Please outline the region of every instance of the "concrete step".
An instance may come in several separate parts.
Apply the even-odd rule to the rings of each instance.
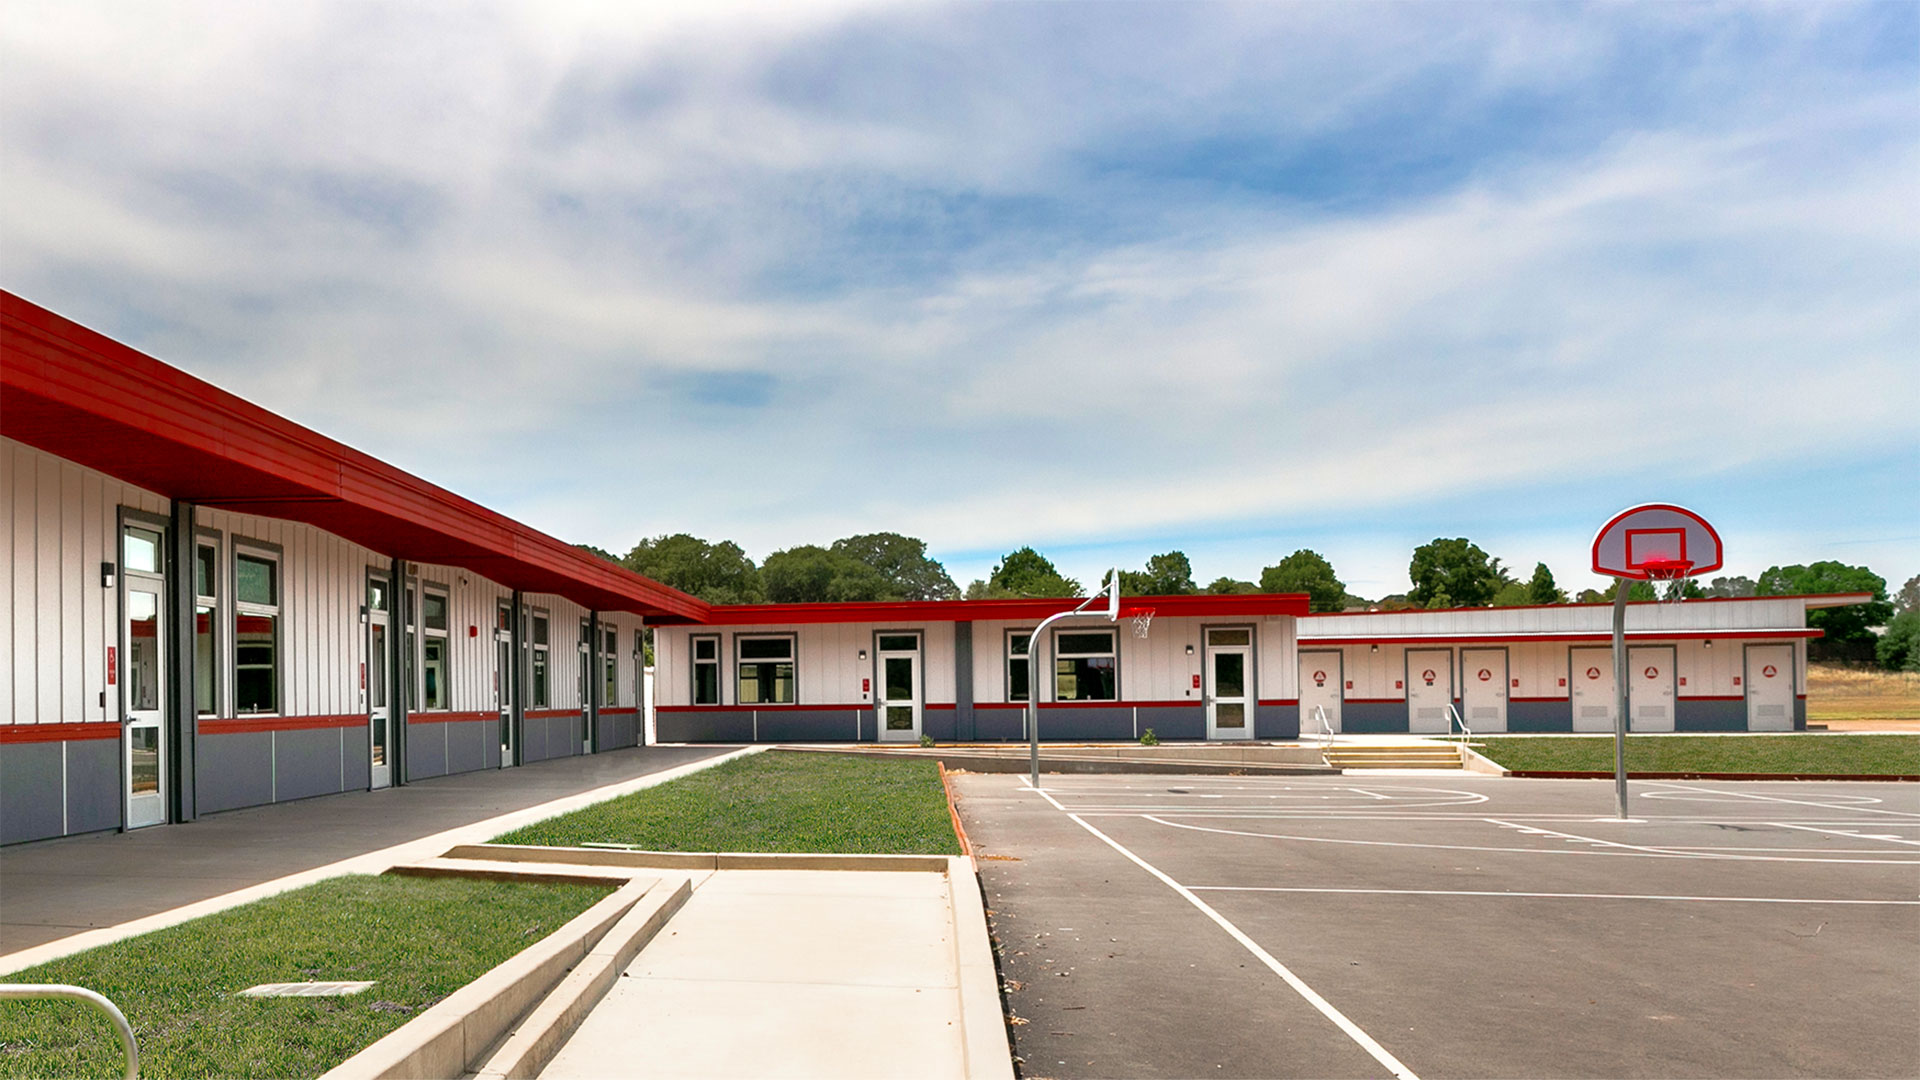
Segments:
[[[1328,766],[1342,769],[1395,768],[1419,768],[1458,769],[1463,766],[1459,748],[1448,746],[1422,746],[1368,747],[1336,746],[1327,749],[1325,755]]]

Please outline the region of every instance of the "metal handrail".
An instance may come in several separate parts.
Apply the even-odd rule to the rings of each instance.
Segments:
[[[1453,727],[1457,725],[1461,733],[1461,745],[1463,750],[1472,738],[1472,733],[1466,722],[1453,704],[1450,702],[1445,706],[1449,717],[1449,738],[1453,733]]]
[[[110,1000],[101,994],[81,987],[62,984],[0,984],[0,999],[25,999],[58,998],[81,1001],[91,1005],[105,1013],[115,1028],[125,1053],[126,1061],[125,1080],[138,1080],[138,1052],[132,1029],[122,1011]]]
[[[1314,708],[1314,714],[1318,722],[1319,727],[1324,736],[1322,746],[1323,752],[1333,745],[1335,732],[1331,727],[1330,721],[1323,706],[1317,705]]]

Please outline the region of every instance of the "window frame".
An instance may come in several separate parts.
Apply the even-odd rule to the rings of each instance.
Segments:
[[[724,689],[721,634],[693,634],[688,636],[690,682],[688,700],[690,705],[705,707],[718,707],[724,705]],[[703,665],[711,665],[714,670],[713,686],[715,699],[710,702],[699,701],[699,668]],[[714,647],[712,660],[700,660],[698,644],[702,642],[712,642]]]
[[[529,608],[527,641],[529,650],[528,691],[529,709],[551,709],[552,657],[551,653],[552,621],[550,610],[541,608]],[[535,634],[535,629],[543,629],[545,634]],[[543,642],[538,639],[542,636],[548,639]]]
[[[1018,703],[1025,704],[1032,699],[1032,635],[1035,627],[1007,627],[1003,633],[1003,699],[1005,703]],[[1013,674],[1016,659],[1026,665],[1029,685],[1026,695],[1015,697]],[[1016,656],[1013,650],[1015,636],[1025,636],[1028,640],[1029,646],[1026,653]]]
[[[266,717],[287,715],[285,670],[286,622],[288,614],[284,550],[280,545],[235,535],[227,547],[230,629],[228,649],[232,656],[233,687],[231,716]],[[238,685],[242,668],[239,656],[240,643],[238,623],[243,616],[266,617],[272,620],[272,666],[273,708],[265,710],[242,710]],[[271,563],[274,575],[274,604],[267,605],[241,599],[238,585],[240,561],[244,558]],[[243,670],[255,670],[253,664]]]
[[[734,684],[734,698],[736,707],[755,708],[762,706],[775,706],[794,705],[799,703],[797,632],[770,632],[765,633],[735,634],[733,653],[735,677]],[[791,666],[792,671],[788,680],[790,700],[744,702],[740,693],[741,668],[744,663],[763,664],[778,664],[783,662]],[[785,661],[775,658],[755,658],[748,660],[741,655],[745,643],[776,640],[788,643],[788,653]]]
[[[1053,701],[1120,703],[1123,699],[1120,671],[1120,640],[1117,628],[1055,627],[1052,632],[1051,658],[1054,668],[1052,673]],[[1113,697],[1101,698],[1079,696],[1063,699],[1058,692],[1059,666],[1063,660],[1093,659],[1102,657],[1111,658],[1113,677]],[[1106,635],[1109,639],[1109,650],[1101,652],[1063,652],[1060,638],[1068,635]]]
[[[417,581],[419,602],[417,671],[419,712],[451,712],[451,673],[453,668],[451,627],[454,621],[452,615],[451,587],[447,584],[423,579]],[[426,691],[427,673],[427,645],[430,638],[442,641],[440,688],[441,703],[437,705],[429,704]],[[443,602],[446,626],[436,629],[428,625],[425,611],[429,596],[436,597]]]
[[[192,571],[195,629],[194,656],[196,685],[194,689],[196,718],[218,718],[223,716],[222,707],[229,698],[223,661],[221,628],[225,615],[223,603],[225,592],[220,586],[223,575],[221,571],[225,542],[224,533],[216,529],[196,528],[193,533],[195,554]],[[204,606],[208,609],[209,671],[203,674],[199,669],[198,632],[199,611]],[[208,547],[214,552],[210,577],[211,595],[202,593],[199,586],[200,550]],[[212,698],[211,709],[203,711],[198,708],[199,680],[204,677],[208,680]]]
[[[600,630],[602,643],[601,656],[603,698],[600,705],[606,708],[617,708],[619,699],[618,688],[618,650],[619,628],[614,626],[602,626]]]

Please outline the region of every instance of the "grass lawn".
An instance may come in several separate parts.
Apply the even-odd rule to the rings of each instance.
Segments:
[[[498,843],[571,846],[592,842],[628,844],[650,850],[825,853],[960,854],[936,763],[865,758],[827,753],[769,751],[740,758],[657,786],[514,830],[494,839]]]
[[[393,1030],[430,1005],[555,930],[609,893],[601,886],[347,875],[8,975],[7,982],[74,984],[101,992],[122,1008],[134,1028],[144,1077],[315,1077]],[[0,1001],[0,1076],[119,1077],[124,1057],[109,1022],[89,1005],[62,1001]],[[244,999],[234,994],[256,984],[310,980],[377,981],[377,985],[353,997]]]
[[[1920,735],[1781,735],[1725,736],[1629,735],[1626,748],[1628,771],[1812,774],[1920,775]],[[1613,739],[1609,736],[1591,738],[1490,736],[1474,743],[1483,755],[1512,770],[1612,771]]]

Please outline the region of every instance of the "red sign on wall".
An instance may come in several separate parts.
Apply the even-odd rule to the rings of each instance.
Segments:
[[[117,681],[117,650],[115,646],[109,645],[106,650],[106,681],[109,686],[115,685]]]
[[[1586,676],[1591,680],[1597,680],[1600,676],[1600,670],[1596,667],[1589,667],[1586,671]]]
[[[1479,680],[1485,682],[1490,680],[1491,676],[1490,670],[1482,668],[1478,671],[1477,676]]]
[[[1777,669],[1774,665],[1768,664],[1763,667],[1762,672],[1763,676],[1770,679],[1777,675]]]

